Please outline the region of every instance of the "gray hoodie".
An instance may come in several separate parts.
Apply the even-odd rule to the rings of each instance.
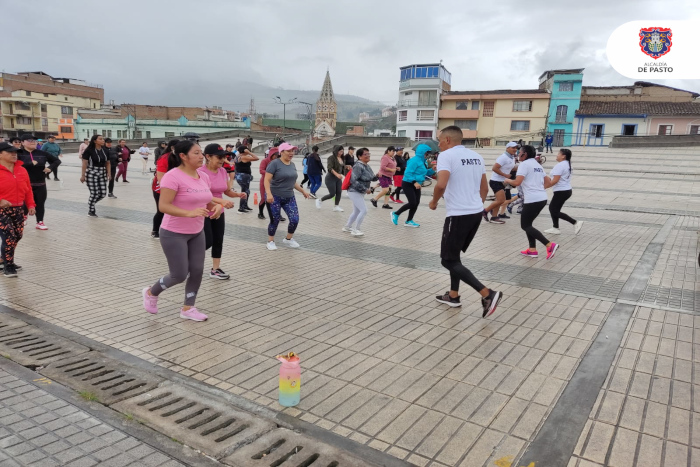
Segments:
[[[358,160],[353,167],[350,181],[350,185],[348,189],[349,192],[356,192],[364,194],[369,188],[371,182],[375,176],[371,168],[366,164]]]

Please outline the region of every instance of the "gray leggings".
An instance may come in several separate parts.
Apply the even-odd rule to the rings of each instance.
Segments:
[[[165,290],[186,280],[184,306],[194,306],[198,290],[201,284],[204,267],[205,255],[205,236],[204,231],[194,234],[181,234],[160,228],[160,242],[169,266],[169,274],[158,280],[151,290],[152,296],[158,296]]]
[[[343,180],[336,177],[333,173],[329,172],[325,178],[325,183],[329,193],[325,196],[321,198],[321,201],[325,201],[335,197],[335,205],[338,206],[342,195],[342,184]]]

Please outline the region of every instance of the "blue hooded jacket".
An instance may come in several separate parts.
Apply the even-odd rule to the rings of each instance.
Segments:
[[[425,154],[430,151],[430,146],[423,144],[419,144],[415,150],[415,156],[408,160],[403,177],[403,182],[414,183],[418,183],[422,184],[424,181],[428,171],[426,164]]]

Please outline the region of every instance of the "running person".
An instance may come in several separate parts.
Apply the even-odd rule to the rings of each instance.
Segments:
[[[510,172],[515,165],[515,160],[514,156],[517,152],[517,143],[513,142],[509,142],[506,146],[505,152],[498,157],[493,167],[489,185],[494,193],[496,199],[482,212],[483,218],[486,222],[501,224],[506,222],[501,218],[499,218],[499,209],[506,201],[506,195],[504,181],[510,177]],[[489,213],[491,213],[491,218],[489,221]]]
[[[370,151],[366,148],[361,148],[357,150],[357,156],[358,160],[353,167],[350,179],[350,185],[348,188],[348,196],[353,204],[353,210],[346,224],[342,229],[343,232],[350,232],[352,236],[363,236],[364,234],[360,229],[367,212],[367,208],[364,199],[364,195],[370,192],[370,185],[375,176],[368,164],[370,159]]]
[[[575,235],[578,235],[583,225],[583,221],[577,221],[561,211],[564,204],[572,195],[571,177],[572,175],[571,160],[572,154],[569,149],[560,149],[556,158],[558,162],[550,172],[550,179],[545,181],[545,188],[553,187],[553,197],[549,205],[549,209],[553,224],[553,227],[543,232],[556,235],[560,234],[559,225],[559,218],[573,224]]]
[[[160,182],[163,176],[171,169],[175,167],[175,163],[177,163],[177,158],[173,158],[172,163],[169,157],[179,140],[174,139],[167,143],[163,153],[156,164],[156,173],[152,182],[152,191],[157,210],[153,218],[153,223],[151,235],[152,238],[159,238],[160,234],[159,233],[164,214],[159,208],[160,192]]]
[[[146,175],[148,170],[148,165],[149,157],[151,152],[149,148],[148,147],[147,142],[145,142],[141,145],[143,146],[139,148],[139,155],[141,156],[142,162],[142,175]]]
[[[299,214],[294,192],[294,188],[301,193],[307,199],[311,196],[297,182],[297,170],[292,160],[296,147],[288,143],[283,143],[279,146],[280,158],[274,160],[267,166],[264,184],[266,193],[266,202],[270,202],[271,217],[268,229],[268,236],[267,249],[272,251],[277,249],[274,238],[281,216],[281,211],[283,208],[289,218],[288,233],[282,243],[292,248],[298,248],[299,244],[292,238],[299,222]]]
[[[23,205],[27,207],[29,215],[35,215],[35,204],[29,175],[22,162],[18,160],[17,153],[19,149],[12,144],[3,141],[0,145],[0,263],[5,277],[16,277],[19,267],[14,260],[16,248],[23,235],[25,219]]]
[[[110,165],[110,177],[108,183],[108,197],[116,199],[117,197],[113,193],[117,167],[118,163],[119,155],[116,147],[113,147],[113,140],[110,138],[105,138],[105,143],[104,147],[108,154]]]
[[[218,144],[212,143],[205,147],[204,154],[206,159],[205,164],[196,170],[200,176],[209,180],[210,187],[214,202],[220,204],[227,209],[233,208],[233,202],[223,200],[223,194],[235,198],[246,198],[246,193],[237,193],[231,189],[231,183],[227,171],[223,166],[228,153]],[[204,218],[204,226],[206,249],[212,248],[212,268],[209,275],[213,279],[225,280],[231,278],[220,267],[225,229],[225,215],[222,211],[221,216],[215,220],[208,217]]]
[[[270,203],[267,202],[266,197],[266,192],[264,183],[265,179],[266,169],[270,162],[280,157],[278,146],[270,148],[266,157],[260,164],[259,170],[261,177],[259,190],[261,199],[259,205],[259,211],[258,218],[262,220],[266,219],[263,213],[263,209],[267,208],[268,215],[272,218],[272,213],[270,207]],[[287,219],[280,215],[280,221],[284,223]]]
[[[396,187],[393,193],[390,197],[391,201],[398,204],[403,204],[403,201],[400,200],[400,196],[402,189],[403,176],[409,159],[409,152],[404,152],[402,156],[400,155],[396,156],[395,159],[397,163],[397,170],[393,177],[394,186]],[[420,183],[422,184],[422,180]]]
[[[17,155],[23,166],[28,172],[32,189],[34,200],[36,204],[35,212],[36,216],[36,229],[41,230],[48,230],[48,227],[44,224],[45,204],[47,197],[46,178],[46,174],[51,173],[55,167],[61,164],[61,160],[48,153],[36,149],[36,138],[28,133],[20,137],[22,146]],[[27,214],[25,207],[25,215]]]
[[[330,199],[335,198],[333,212],[341,212],[345,211],[339,205],[342,194],[342,184],[347,170],[343,153],[345,149],[340,145],[335,145],[331,154],[328,158],[327,163],[327,173],[325,179],[325,183],[329,193],[320,199],[315,200],[317,209],[321,209],[322,202]]]
[[[128,164],[131,160],[131,154],[134,154],[135,150],[129,149],[124,139],[118,140],[117,152],[119,156],[118,161],[119,161],[117,174],[116,175],[116,181],[118,181],[121,175],[123,183],[129,183],[126,179]]]
[[[392,184],[392,179],[397,169],[397,164],[395,158],[395,149],[393,146],[389,146],[386,150],[380,161],[379,177],[379,185],[381,188],[381,192],[370,200],[372,204],[375,208],[378,207],[377,202],[384,195],[384,203],[381,208],[388,209],[392,209],[388,202]]]
[[[203,322],[207,317],[194,306],[202,279],[205,255],[204,217],[216,219],[222,214],[222,206],[213,202],[208,179],[200,176],[196,169],[202,166],[203,156],[199,145],[189,140],[178,142],[169,157],[176,167],[164,175],[160,182],[160,210],[165,213],[160,232],[160,242],[168,262],[169,274],[159,279],[152,287],[143,288],[143,306],[147,312],[155,315],[158,311],[158,296],[165,290],[186,280],[184,304],[180,311],[180,318]]]
[[[474,238],[480,226],[484,202],[488,189],[483,158],[477,153],[461,145],[463,134],[458,126],[449,126],[441,131],[439,138],[440,155],[437,165],[437,181],[429,208],[435,210],[441,197],[445,198],[446,214],[441,243],[441,263],[450,273],[450,290],[444,294],[436,297],[437,301],[452,307],[461,307],[459,292],[460,281],[465,282],[481,295],[482,317],[487,317],[494,312],[503,296],[501,292],[492,290],[484,286],[461,262],[460,252],[465,252]]]
[[[317,190],[321,187],[322,174],[326,172],[319,154],[318,153],[319,149],[317,145],[312,147],[312,153],[307,158],[307,172],[309,180],[309,187],[311,198],[317,199],[316,194]]]
[[[250,195],[250,184],[253,178],[251,168],[251,163],[260,159],[255,155],[245,146],[240,146],[238,152],[240,153],[234,158],[235,172],[235,179],[241,188],[241,192],[246,194],[246,197],[242,198],[239,206],[238,213],[243,214],[253,210],[248,205],[248,199]]]
[[[107,196],[107,183],[111,175],[110,171],[109,150],[104,147],[105,141],[102,135],[93,135],[87,147],[82,156],[83,160],[80,181],[87,184],[90,194],[88,202],[88,217],[98,217],[95,211],[95,204]]]
[[[521,227],[527,235],[529,248],[521,251],[522,255],[529,257],[538,257],[536,246],[537,240],[546,246],[548,260],[554,256],[559,246],[557,243],[551,242],[538,230],[532,224],[547,203],[547,195],[545,189],[545,182],[546,176],[543,168],[537,161],[535,148],[529,145],[524,145],[520,151],[520,157],[525,156],[525,159],[519,166],[515,180],[504,180],[508,184],[514,186],[523,186],[524,202],[521,217]]]
[[[403,226],[417,228],[421,225],[412,220],[420,203],[422,182],[424,181],[428,171],[426,163],[425,155],[430,152],[430,147],[425,144],[419,144],[415,150],[415,154],[407,163],[401,186],[408,200],[408,204],[405,204],[396,211],[391,213],[391,220],[394,225],[398,225],[399,216],[405,211],[409,211],[408,218]]]

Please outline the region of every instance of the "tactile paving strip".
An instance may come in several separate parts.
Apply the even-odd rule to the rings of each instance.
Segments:
[[[44,333],[32,326],[20,326],[0,329],[0,353],[8,355],[10,359],[24,366],[44,366],[51,362],[89,352],[89,348],[52,334]]]
[[[117,402],[146,393],[155,389],[164,380],[149,373],[121,363],[95,352],[91,352],[77,357],[55,361],[39,371],[43,375],[62,383],[78,391],[90,392],[96,395],[98,401],[105,405],[111,405]]]
[[[165,385],[145,394],[115,404],[113,408],[125,414],[130,414],[140,422],[172,437],[215,458],[222,458],[241,446],[250,443],[266,433],[277,428],[276,424],[256,417],[246,412],[234,409],[229,405],[216,401],[212,397],[192,389],[171,385]]]

